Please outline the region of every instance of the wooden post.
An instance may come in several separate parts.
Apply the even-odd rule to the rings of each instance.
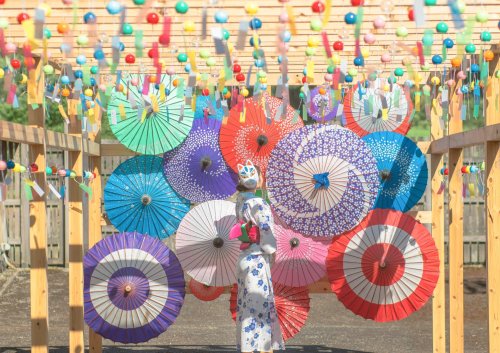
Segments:
[[[462,196],[463,180],[461,169],[463,165],[463,148],[454,148],[449,150],[449,240],[449,280],[450,344],[450,353],[464,353],[464,324],[463,305],[464,301],[463,282],[463,200]],[[462,121],[460,117],[459,95],[455,94],[451,100],[450,105],[449,135],[462,131]],[[460,89],[461,82],[457,85]]]
[[[486,208],[487,253],[487,282],[488,304],[489,338],[489,353],[500,353],[500,272],[498,268],[498,260],[500,257],[500,153],[500,143],[497,141],[486,142],[485,154],[486,166],[486,173],[485,177],[486,185],[486,198],[485,202]],[[499,67],[499,55],[497,55],[495,63],[493,65],[486,92],[487,105],[486,114],[486,125],[496,124],[500,123],[499,99],[500,95],[500,79],[494,77],[495,68]]]
[[[69,296],[70,316],[69,353],[84,353],[84,333],[83,304],[83,220],[82,197],[82,191],[74,180],[69,180],[68,185],[68,209],[69,237]],[[78,177],[82,177],[83,153],[80,149],[80,151],[72,151],[68,153],[69,157],[69,168],[75,172]],[[70,115],[69,133],[77,135],[81,137],[81,121],[77,120],[76,115]]]
[[[90,171],[94,173],[95,177],[91,185],[93,195],[89,202],[89,218],[88,222],[89,226],[89,248],[99,241],[102,237],[101,221],[102,211],[101,213],[102,197],[101,174],[101,157],[90,157]],[[96,333],[91,329],[89,329],[89,353],[102,353],[102,337]],[[98,104],[95,104],[94,113],[94,117],[97,123],[98,129],[94,134],[89,134],[90,140],[100,143],[101,139],[100,127],[101,125],[101,110]]]
[[[446,353],[446,316],[445,309],[446,305],[445,288],[445,253],[444,224],[444,189],[440,188],[445,176],[441,175],[441,170],[444,166],[443,161],[443,154],[431,154],[431,191],[432,197],[431,201],[432,219],[432,235],[438,250],[440,263],[439,273],[439,278],[434,291],[432,303],[433,312],[433,352],[438,353]],[[438,108],[438,104],[431,110],[431,142],[443,137],[443,130],[441,126],[442,109]]]
[[[33,179],[45,192],[42,196],[33,191],[33,199],[29,206],[30,225],[29,229],[30,259],[31,263],[30,278],[31,332],[31,351],[35,353],[48,353],[48,290],[47,267],[47,235],[46,214],[46,178],[45,174],[46,162],[45,156],[46,152],[43,140],[41,144],[33,144],[29,146],[29,163],[36,163],[39,171],[33,174]],[[42,63],[37,61],[37,69],[30,69],[28,85],[28,104],[28,124],[44,128],[45,115],[43,104],[44,75],[41,71]],[[42,94],[40,95],[40,87],[42,87]]]

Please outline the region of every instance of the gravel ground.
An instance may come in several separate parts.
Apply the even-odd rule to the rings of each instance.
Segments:
[[[292,353],[302,352],[306,353],[389,352],[401,353],[408,352],[432,352],[432,313],[430,301],[423,309],[406,319],[399,322],[382,324],[368,321],[356,316],[346,309],[338,302],[332,293],[326,294],[311,294],[311,309],[307,324],[297,336],[287,342],[287,352]],[[229,295],[225,294],[215,301],[208,303],[202,302],[190,295],[186,296],[186,301],[175,325],[158,338],[141,345],[120,346],[104,340],[105,351],[119,353],[131,351],[177,353],[234,352],[234,327],[229,310]],[[10,270],[0,275],[0,353],[29,352],[30,338],[29,271],[21,270]],[[487,352],[487,321],[486,274],[485,269],[467,268],[465,272],[465,351],[469,353],[480,352]],[[63,269],[49,269],[49,319],[51,352],[67,352],[68,336],[68,271]]]

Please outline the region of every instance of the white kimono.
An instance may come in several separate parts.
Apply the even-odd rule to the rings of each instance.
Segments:
[[[236,211],[238,219],[246,222],[250,221],[260,229],[260,244],[253,244],[241,253],[237,265],[238,288],[237,309],[237,345],[241,352],[284,350],[285,348],[279,324],[274,301],[274,296],[270,271],[270,255],[276,251],[276,243],[273,233],[274,222],[270,207],[263,199],[255,196],[251,193],[240,193],[237,200]]]

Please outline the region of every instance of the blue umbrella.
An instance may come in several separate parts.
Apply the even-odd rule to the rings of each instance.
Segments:
[[[426,188],[428,180],[428,169],[425,155],[422,152],[412,140],[400,134],[392,132],[385,131],[372,133],[363,138],[371,150],[377,162],[377,167],[379,171],[380,185],[379,193],[374,208],[394,209],[400,211],[405,212],[411,209],[421,198]]]
[[[222,121],[224,117],[224,111],[220,103],[218,108],[217,103],[215,99],[209,96],[197,96],[196,101],[196,109],[194,115],[194,120],[201,119],[214,119],[220,121]]]
[[[160,238],[165,238],[173,234],[190,207],[189,201],[179,196],[166,181],[162,171],[162,158],[154,156],[136,156],[124,162],[118,166],[110,177],[104,190],[104,199],[105,209],[112,224],[121,232],[131,232],[135,231]]]

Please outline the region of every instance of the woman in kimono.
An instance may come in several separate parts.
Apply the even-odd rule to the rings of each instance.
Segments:
[[[245,165],[238,164],[239,182],[237,188],[239,192],[236,205],[236,212],[237,218],[252,227],[257,227],[260,234],[259,241],[248,245],[240,254],[237,265],[238,290],[237,305],[237,345],[242,353],[257,352],[271,352],[275,350],[284,350],[285,348],[275,306],[273,288],[271,279],[270,266],[274,259],[276,248],[276,243],[273,233],[274,222],[270,207],[265,200],[255,195],[255,191],[260,185],[259,170],[253,165],[251,161],[247,161]]]

